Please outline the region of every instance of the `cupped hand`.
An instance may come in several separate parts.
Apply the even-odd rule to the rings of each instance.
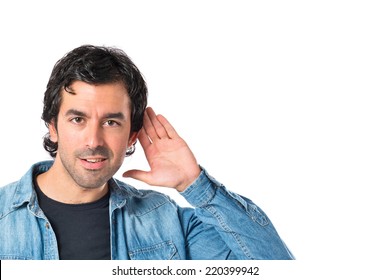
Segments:
[[[184,191],[190,184],[194,182],[199,175],[201,171],[192,152],[186,143],[177,133],[173,127],[165,117],[161,115],[157,115],[152,108],[148,107],[145,112],[143,126],[138,135],[138,139],[141,144],[150,167],[150,171],[136,170],[131,170],[127,171],[122,175],[125,177],[130,177],[144,182],[150,185],[174,188],[179,191]]]

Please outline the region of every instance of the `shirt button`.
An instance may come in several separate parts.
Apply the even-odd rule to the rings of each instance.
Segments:
[[[48,230],[50,228],[50,224],[49,223],[45,223],[47,224],[45,225]]]

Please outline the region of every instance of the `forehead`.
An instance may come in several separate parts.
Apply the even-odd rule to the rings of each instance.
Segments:
[[[130,110],[130,99],[124,84],[118,83],[95,85],[90,84],[80,81],[75,81],[69,86],[67,90],[63,90],[62,95],[62,99],[60,111],[66,110],[73,108],[90,111],[90,110],[101,111],[125,111]]]

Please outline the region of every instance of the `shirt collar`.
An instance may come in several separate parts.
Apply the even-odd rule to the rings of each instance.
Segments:
[[[33,203],[36,198],[36,196],[33,185],[33,178],[37,175],[46,172],[52,165],[54,161],[43,161],[35,164],[31,166],[31,167],[21,179],[17,182],[15,190],[14,198],[13,207],[18,207],[26,203]]]
[[[33,183],[34,177],[47,171],[48,171],[54,162],[55,161],[44,161],[33,164],[23,177],[16,183],[14,194],[14,198],[12,206],[15,208],[17,208],[26,203],[30,203],[30,206],[34,205],[37,198],[34,188],[34,184]],[[127,198],[140,194],[140,191],[137,190],[118,180],[112,178],[108,181],[111,193],[111,202],[112,210],[118,208],[122,208],[126,203]]]

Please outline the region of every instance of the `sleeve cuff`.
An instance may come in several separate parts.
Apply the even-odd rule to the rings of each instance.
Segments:
[[[207,172],[204,168],[200,166],[201,172],[197,179],[188,187],[184,191],[179,193],[193,206],[196,207],[203,207],[209,203],[213,198],[216,192],[217,187],[222,185],[212,177]]]

